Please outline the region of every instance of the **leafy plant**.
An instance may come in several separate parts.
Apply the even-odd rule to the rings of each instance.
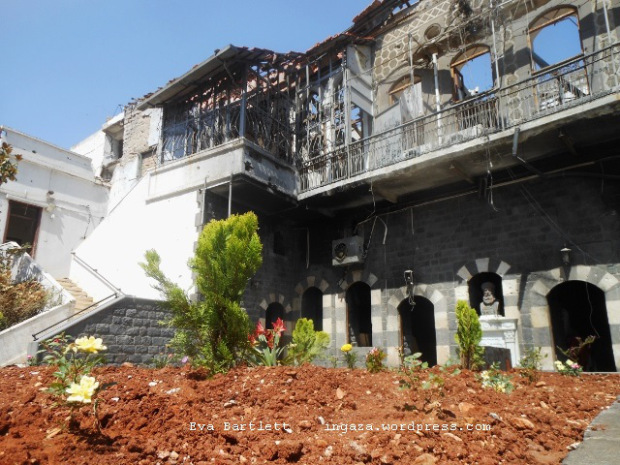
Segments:
[[[542,364],[542,360],[548,355],[546,354],[542,355],[540,346],[539,348],[529,348],[520,362],[520,376],[526,378],[530,383],[535,382],[538,378],[538,372],[540,371]]]
[[[419,384],[421,371],[428,368],[428,363],[420,360],[422,353],[418,352],[411,355],[404,357],[402,369],[402,374],[407,378],[399,380],[399,384],[401,388],[414,388]]]
[[[494,362],[489,369],[482,372],[477,378],[481,383],[483,388],[491,388],[497,392],[509,394],[515,388],[511,381],[511,377],[505,374],[499,370],[499,365]]]
[[[316,358],[320,356],[329,345],[330,340],[329,336],[326,332],[314,330],[314,324],[311,319],[299,318],[296,323],[292,333],[292,342],[287,347],[287,351],[286,362],[296,365],[301,365],[305,363],[311,363]]]
[[[13,147],[5,142],[4,141],[0,147],[0,185],[5,183],[10,180],[12,181],[16,179],[17,169],[17,162],[21,160],[23,156],[19,155],[12,156]]]
[[[583,370],[582,366],[569,359],[564,362],[558,361],[554,363],[557,371],[561,374],[565,376],[570,376],[579,377]]]
[[[240,304],[248,281],[262,264],[262,245],[258,236],[258,220],[255,214],[249,212],[243,215],[234,215],[224,220],[213,220],[206,225],[199,238],[195,256],[189,263],[197,277],[196,284],[203,300],[193,303],[183,290],[165,276],[161,269],[159,255],[153,249],[145,253],[146,263],[140,263],[147,275],[156,281],[155,288],[164,295],[167,307],[171,310],[172,316],[167,323],[176,330],[170,345],[176,353],[190,357],[194,365],[207,367],[212,373],[223,372],[235,365],[249,349],[248,334],[250,330],[250,319]]]
[[[353,346],[348,343],[341,346],[341,351],[343,354],[347,367],[350,369],[354,369],[357,361],[357,354],[352,350]]]
[[[258,322],[254,333],[250,334],[248,338],[251,345],[251,350],[247,358],[250,363],[254,365],[276,366],[284,347],[279,347],[280,338],[285,328],[282,319],[278,318],[275,323],[272,323],[273,328],[266,330],[260,322]]]
[[[383,350],[379,348],[374,347],[366,354],[366,364],[367,370],[371,373],[376,373],[381,371],[384,369],[384,365],[383,361],[386,359],[387,355]]]
[[[597,337],[593,335],[589,335],[584,341],[579,337],[575,337],[572,345],[568,349],[564,350],[559,347],[558,346],[558,350],[566,357],[570,360],[574,360],[582,366],[587,364],[588,359],[591,348],[590,346],[596,341]]]
[[[92,404],[95,428],[100,432],[100,425],[97,413],[97,408],[99,403],[98,394],[112,384],[101,385],[94,376],[89,376],[95,366],[104,362],[103,357],[98,353],[107,349],[102,343],[102,339],[91,336],[79,338],[72,342],[70,337],[63,333],[41,343],[43,349],[39,352],[45,354],[42,363],[57,367],[57,371],[52,375],[57,379],[48,387],[48,392],[61,399],[73,409],[83,404]]]
[[[12,264],[15,257],[25,252],[28,247],[19,247],[0,252],[0,330],[5,329],[34,316],[41,312],[46,306],[48,299],[48,294],[43,285],[35,279],[29,279],[18,282],[13,281],[11,270]]]
[[[462,367],[468,369],[474,369],[483,364],[482,357],[485,350],[479,345],[482,338],[482,332],[478,316],[475,310],[470,307],[465,300],[459,300],[456,307],[457,331],[455,335],[455,339],[459,347],[459,354]]]

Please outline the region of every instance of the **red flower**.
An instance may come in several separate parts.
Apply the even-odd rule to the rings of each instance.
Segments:
[[[273,332],[277,334],[279,338],[281,334],[281,333],[285,331],[285,326],[283,321],[280,317],[275,321],[277,322],[272,323],[273,327]]]
[[[266,332],[267,344],[269,348],[269,349],[273,349],[274,343],[274,331],[272,330]]]

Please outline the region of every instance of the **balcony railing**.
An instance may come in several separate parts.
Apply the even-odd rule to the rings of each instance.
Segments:
[[[605,49],[586,56],[582,56],[536,72],[528,79],[511,86],[481,94],[442,111],[413,120],[389,130],[335,149],[331,152],[304,162],[300,169],[300,191],[305,192],[349,178],[373,171],[444,148],[504,130],[590,101],[618,90],[618,82],[616,57],[620,56],[620,44],[615,44]]]

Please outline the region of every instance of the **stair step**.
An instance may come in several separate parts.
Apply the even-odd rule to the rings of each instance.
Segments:
[[[79,311],[91,306],[94,302],[94,299],[90,296],[77,285],[72,281],[68,278],[61,278],[56,280],[62,287],[74,297],[75,303],[74,310]]]

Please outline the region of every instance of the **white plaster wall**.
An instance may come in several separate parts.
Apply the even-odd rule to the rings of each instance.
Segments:
[[[151,173],[141,179],[138,183],[86,241],[81,244],[76,251],[77,260],[73,262],[70,277],[97,300],[104,298],[111,294],[111,290],[97,282],[92,272],[77,261],[84,261],[126,294],[147,298],[158,298],[162,297],[152,287],[153,282],[147,278],[139,263],[144,261],[144,253],[151,248],[157,250],[162,260],[162,268],[166,275],[187,291],[191,291],[192,281],[191,272],[187,265],[188,260],[193,254],[194,244],[198,235],[195,222],[198,211],[197,194],[193,191],[159,200],[147,202],[148,190]]]
[[[43,269],[55,278],[68,277],[72,251],[102,220],[105,215],[109,189],[95,182],[89,159],[12,130],[6,130],[4,140],[14,147],[13,153],[22,155],[23,159],[18,164],[17,180],[0,185],[0,239],[4,238],[6,231],[9,199],[43,208],[36,246],[33,257]],[[51,196],[47,192],[54,192]]]
[[[91,165],[94,173],[99,176],[101,174],[105,150],[106,136],[103,131],[98,131],[70,148],[75,152],[91,159]]]

